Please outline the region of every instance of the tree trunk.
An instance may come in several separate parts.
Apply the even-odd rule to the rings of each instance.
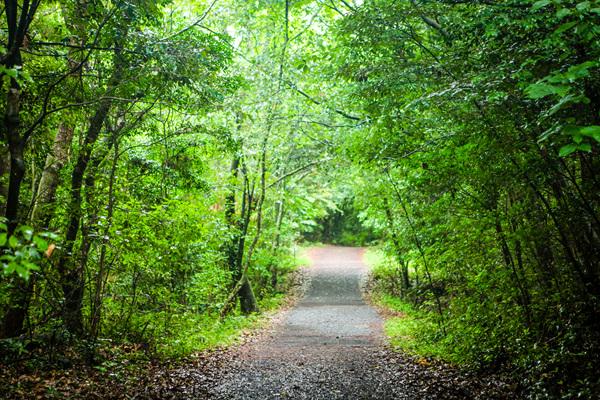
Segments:
[[[253,254],[257,246],[262,230],[262,216],[264,200],[266,195],[266,152],[268,140],[268,135],[263,139],[262,152],[260,162],[260,193],[257,200],[256,211],[256,231],[252,243],[250,244],[244,265],[241,271],[242,275],[242,285],[238,293],[240,298],[241,310],[244,314],[248,314],[260,311],[249,280],[247,274]],[[244,236],[246,236],[248,229],[252,212],[252,196],[249,192],[248,204],[248,208],[245,220]],[[243,258],[243,254],[240,258]]]
[[[7,234],[12,235],[18,226],[20,187],[25,174],[25,167],[23,155],[25,144],[21,137],[19,130],[20,126],[20,89],[15,79],[10,78],[10,87],[7,94],[6,108],[4,118],[5,129],[8,146],[10,171],[9,175],[8,190],[6,197],[5,216],[7,220]],[[18,277],[12,277],[11,306],[3,316],[2,337],[14,337],[23,333],[23,324],[27,309],[30,289],[31,284]],[[8,66],[20,65],[20,56],[17,50],[15,57]]]
[[[15,81],[11,80],[13,83],[8,93],[5,117],[5,123],[10,159],[10,168],[8,192],[6,202],[5,216],[8,222],[8,233],[12,235],[18,224],[18,216],[19,206],[20,188],[25,172],[25,166],[23,157],[24,145],[19,133],[20,121],[19,115],[20,97],[20,91]]]
[[[109,180],[107,214],[105,226],[101,235],[102,239],[99,261],[98,262],[98,269],[95,281],[95,291],[91,306],[90,319],[90,333],[93,338],[97,337],[101,318],[102,304],[102,298],[108,274],[106,263],[107,248],[108,246],[110,229],[112,228],[114,208],[116,200],[115,195],[116,172],[118,164],[119,154],[119,143],[118,132],[113,132],[113,137],[112,141],[114,148],[114,155],[112,160],[111,169]]]
[[[5,215],[6,208],[6,204],[8,193],[8,176],[10,172],[10,154],[8,144],[4,142],[5,138],[2,138],[2,143],[0,143],[0,215]]]
[[[244,265],[245,243],[252,212],[253,194],[255,188],[250,189],[248,186],[248,181],[246,173],[244,171],[244,186],[242,207],[241,214],[241,229],[239,238],[237,240],[237,251],[234,275],[238,288],[236,294],[240,301],[241,311],[245,314],[249,314],[253,312],[258,312],[258,306],[249,280],[247,276],[247,264]],[[249,263],[250,254],[247,259]]]
[[[31,216],[31,220],[35,227],[48,228],[53,212],[52,208],[54,204],[56,196],[56,191],[60,181],[60,172],[68,160],[68,156],[73,137],[74,128],[63,123],[60,123],[51,153],[47,156],[44,169],[41,177],[34,203]]]
[[[73,247],[79,231],[79,225],[81,218],[81,208],[82,202],[81,191],[86,170],[94,146],[111,106],[110,100],[104,100],[92,118],[76,163],[72,174],[71,185],[71,198],[69,208],[70,215],[65,236],[66,241],[65,248],[58,263],[58,270],[61,275],[61,284],[65,298],[64,309],[64,321],[68,329],[75,334],[82,334],[81,305],[83,297],[83,271],[77,267],[69,266],[72,256]]]
[[[401,248],[400,243],[397,236],[395,228],[395,224],[389,203],[388,198],[384,196],[384,206],[387,220],[398,263],[400,265],[401,271],[402,289],[407,290],[410,286],[410,280],[408,268],[408,262],[404,259]]]
[[[93,149],[112,106],[112,102],[110,98],[121,81],[125,65],[125,61],[122,56],[121,43],[116,43],[116,48],[114,56],[114,69],[108,83],[107,88],[97,110],[90,120],[89,126],[72,173],[71,184],[71,197],[69,207],[70,217],[67,225],[65,237],[65,246],[57,266],[58,271],[61,276],[61,285],[65,299],[63,317],[67,329],[76,334],[81,334],[83,330],[82,315],[81,311],[84,289],[84,272],[79,264],[71,262],[74,244],[78,234],[82,213],[82,198],[81,194],[84,178]],[[124,40],[126,33],[119,39]]]
[[[240,308],[242,313],[247,315],[253,313],[258,312],[259,310],[255,296],[253,291],[252,286],[246,274],[244,274],[242,278],[242,282],[238,294],[240,301]]]
[[[221,313],[222,317],[229,313],[235,303],[235,298],[239,298],[242,312],[246,314],[258,311],[258,306],[250,282],[247,277],[245,269],[247,269],[243,262],[245,249],[245,241],[252,212],[253,192],[248,186],[248,181],[246,172],[244,172],[244,188],[242,196],[242,201],[240,213],[240,217],[236,218],[235,210],[236,198],[236,182],[238,177],[241,161],[237,153],[233,159],[230,171],[231,173],[232,187],[229,194],[226,199],[225,214],[227,221],[232,228],[236,229],[236,233],[229,243],[227,251],[229,267],[232,273],[232,279],[233,283],[232,294],[226,301]]]
[[[499,215],[497,213],[495,220],[495,229],[500,243],[500,247],[506,267],[510,270],[513,278],[513,281],[519,291],[520,299],[518,303],[524,311],[525,321],[528,327],[530,327],[532,322],[531,305],[530,307],[531,297],[527,289],[524,284],[523,279],[519,274],[502,226]]]
[[[277,258],[281,244],[281,230],[284,216],[285,212],[285,200],[283,194],[282,194],[279,201],[277,202],[276,221],[276,234],[273,249],[273,255],[276,260]],[[271,280],[270,284],[274,291],[277,289],[278,281],[278,266],[273,262],[270,267],[270,280]],[[282,189],[282,191],[285,191],[285,185]]]
[[[238,222],[236,219],[236,188],[239,170],[239,164],[240,160],[238,155],[236,153],[232,161],[230,169],[230,189],[228,194],[225,199],[225,219],[229,226],[235,229],[239,228]],[[237,264],[237,260],[239,236],[239,232],[236,232],[231,240],[227,244],[226,251],[229,268],[233,275],[234,280],[235,282],[235,273]]]
[[[20,105],[21,98],[20,87],[15,77],[10,77],[9,81],[4,118],[4,131],[6,136],[2,138],[3,143],[0,164],[1,180],[7,171],[6,166],[10,166],[8,185],[8,189],[4,183],[0,184],[0,194],[5,197],[5,205],[2,211],[8,222],[7,234],[11,235],[17,227],[19,222],[20,194],[21,185],[25,174],[24,150],[29,137],[20,132]],[[5,0],[3,13],[6,17],[6,30],[8,35],[6,45],[1,64],[7,69],[22,68],[21,48],[27,34],[41,0],[22,2],[21,6],[17,0]],[[1,333],[3,337],[13,337],[23,333],[23,324],[33,286],[33,278],[26,282],[18,278],[13,278],[13,287],[11,295],[11,306],[4,315]],[[5,74],[1,73],[0,79],[5,79]]]
[[[31,222],[34,227],[44,229],[48,227],[52,214],[51,207],[54,203],[56,192],[59,182],[59,173],[66,162],[73,135],[73,128],[67,128],[61,123],[51,153],[47,156],[44,170],[38,188],[31,217]],[[20,279],[15,280],[11,296],[11,304],[3,317],[3,337],[14,337],[24,333],[24,322],[35,283],[35,275],[31,275],[28,282],[24,282]]]
[[[24,323],[33,287],[33,275],[28,281],[24,281],[22,278],[16,277],[12,278],[12,285],[10,291],[11,304],[9,308],[5,313],[3,317],[2,326],[0,333],[0,338],[6,338],[17,337],[25,332]]]
[[[8,221],[8,235],[12,234],[18,225],[20,187],[25,173],[25,166],[23,156],[25,146],[29,137],[20,133],[20,87],[15,77],[10,77],[4,117],[4,122],[6,135],[4,139],[8,145],[10,157],[10,170],[8,190],[6,201],[5,216]],[[4,13],[6,17],[6,29],[8,33],[4,55],[1,63],[7,69],[22,68],[21,49],[41,0],[23,2],[20,6],[16,0],[5,0]],[[0,79],[4,79],[5,75],[1,73]]]
[[[389,171],[385,171],[399,203],[404,213],[410,229],[412,233],[415,245],[420,254],[423,263],[424,271],[430,287],[430,290],[434,297],[436,303],[436,307],[439,315],[439,327],[443,334],[446,335],[445,319],[440,298],[440,294],[433,288],[433,281],[426,254],[420,240],[412,218],[409,213],[403,198],[397,186],[390,175]]]

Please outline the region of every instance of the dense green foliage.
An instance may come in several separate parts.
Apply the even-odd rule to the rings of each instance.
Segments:
[[[85,339],[93,348],[100,338],[133,343],[164,354],[184,354],[212,345],[255,319],[246,316],[278,302],[297,263],[293,249],[300,238],[349,244],[368,244],[378,237],[387,259],[374,270],[375,289],[387,303],[424,322],[409,329],[423,331],[423,342],[412,348],[466,364],[517,371],[534,394],[544,397],[588,396],[600,386],[595,370],[600,352],[600,215],[598,143],[600,139],[600,1],[568,0],[365,0],[199,1],[98,0],[51,2],[6,0],[2,14],[0,72],[2,85],[0,171],[2,271],[0,293],[2,347],[9,358],[45,344]]]
[[[375,277],[389,294],[399,296],[434,313],[438,331],[429,339],[442,343],[462,360],[483,365],[515,365],[531,379],[526,386],[538,386],[539,394],[573,396],[581,389],[585,398],[598,389],[598,378],[594,371],[599,360],[598,319],[600,287],[599,242],[598,152],[600,27],[599,2],[589,1],[393,2],[378,0],[368,1],[341,22],[338,38],[340,73],[352,87],[347,99],[359,105],[371,124],[345,141],[345,153],[359,164],[369,183],[361,191],[370,223],[388,237],[385,248],[396,264],[379,270]],[[571,392],[560,387],[573,384],[580,388]],[[549,382],[557,392],[543,392]]]
[[[275,307],[288,287],[288,275],[298,264],[294,241],[333,205],[327,188],[316,189],[313,171],[319,164],[304,160],[312,156],[317,162],[323,153],[288,125],[302,102],[284,101],[290,95],[273,75],[255,72],[287,67],[289,33],[300,29],[287,20],[285,5],[274,5],[271,13],[262,5],[240,6],[235,2],[134,1],[8,2],[3,14],[2,90],[6,99],[3,106],[1,194],[6,224],[1,224],[0,245],[4,247],[0,295],[2,337],[17,338],[22,342],[3,341],[3,358],[20,357],[23,350],[36,351],[48,342],[67,346],[74,339],[86,339],[92,350],[101,338],[136,343],[144,349],[161,354],[183,354],[228,341],[231,336],[256,319],[240,316],[239,301],[244,314]]]

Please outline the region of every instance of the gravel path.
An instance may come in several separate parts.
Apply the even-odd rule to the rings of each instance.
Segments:
[[[210,390],[210,396],[222,399],[465,399],[514,398],[507,386],[493,379],[483,380],[441,365],[432,365],[391,351],[385,346],[382,330],[382,321],[375,310],[362,300],[360,285],[368,270],[362,260],[363,249],[329,246],[310,250],[312,265],[309,271],[309,286],[305,295],[292,310],[287,312],[268,337],[243,346],[225,368],[219,384]]]
[[[432,400],[473,399],[518,399],[515,389],[493,375],[477,376],[440,363],[434,363],[393,351],[386,345],[380,316],[361,297],[360,282],[365,278],[366,268],[362,260],[363,249],[327,246],[313,249],[310,254],[312,265],[309,269],[305,296],[291,309],[277,314],[270,328],[248,334],[241,344],[223,349],[217,349],[173,362],[152,361],[132,375],[125,362],[118,363],[105,374],[90,366],[68,370],[46,370],[25,376],[16,370],[7,371],[0,365],[0,398],[13,399],[49,398],[156,400],[244,399],[253,400],[284,399],[424,399]],[[12,380],[10,394],[2,393],[4,383]]]

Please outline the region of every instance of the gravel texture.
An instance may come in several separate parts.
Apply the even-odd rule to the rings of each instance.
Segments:
[[[382,332],[382,321],[377,312],[362,300],[361,283],[366,276],[366,268],[362,260],[363,249],[328,246],[311,250],[312,266],[303,274],[297,274],[306,283],[298,287],[306,291],[295,306],[275,315],[269,327],[246,334],[240,345],[203,352],[182,360],[151,361],[131,370],[123,360],[103,372],[86,365],[65,370],[42,370],[27,373],[14,366],[0,366],[0,399],[151,399],[155,400],[242,399],[256,400],[283,399],[517,399],[516,389],[494,375],[474,375],[447,365],[405,355],[388,348]]]
[[[476,377],[441,364],[435,364],[397,353],[386,347],[382,331],[382,320],[374,309],[365,303],[361,295],[361,284],[366,276],[367,269],[362,260],[363,249],[329,246],[310,250],[310,256],[312,261],[306,294],[293,309],[288,311],[267,337],[242,346],[223,369],[223,374],[217,386],[209,389],[209,395],[221,399],[478,399],[511,399],[516,397],[510,387],[497,379]]]

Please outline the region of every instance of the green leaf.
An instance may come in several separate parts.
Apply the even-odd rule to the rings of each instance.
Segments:
[[[24,225],[20,227],[20,231],[21,231],[23,235],[26,240],[31,240],[31,239],[33,235],[33,228],[29,226],[25,225]]]
[[[564,85],[552,85],[547,83],[541,82],[529,85],[525,90],[525,91],[529,98],[534,99],[539,99],[551,95],[558,95],[563,97],[569,92],[569,87]]]
[[[580,129],[580,132],[585,135],[593,135],[597,133],[600,133],[600,125],[592,125],[588,126],[584,126],[584,127]]]
[[[580,133],[586,136],[592,137],[596,138],[600,133],[600,126],[594,125],[590,125],[592,126],[588,126],[580,128]]]
[[[570,22],[560,25],[555,31],[556,34],[560,34],[570,29],[576,25],[577,25],[577,21],[574,21]]]
[[[43,232],[39,234],[39,236],[45,238],[56,241],[59,240],[59,236],[56,234],[52,232]]]
[[[37,265],[33,263],[25,261],[24,263],[23,261],[23,266],[27,268],[27,270],[32,271],[36,271],[40,270],[40,267]]]
[[[572,125],[566,125],[562,127],[562,131],[564,134],[572,136],[577,134],[581,133],[580,131],[581,127],[580,126]]]
[[[584,11],[590,9],[590,1],[584,1],[582,2],[577,4],[576,9],[579,11]]]
[[[40,257],[40,250],[33,246],[28,246],[27,250],[28,258],[31,259],[35,259]]]
[[[41,251],[43,251],[47,250],[48,246],[48,242],[39,236],[37,236],[37,235],[33,237],[33,241],[38,249]]]
[[[592,148],[591,144],[589,143],[583,143],[575,141],[577,142],[575,143],[571,143],[562,147],[559,152],[559,156],[564,157],[565,157],[571,154],[576,151],[578,151],[591,152]]]
[[[598,65],[598,62],[592,61],[588,61],[583,63],[570,67],[564,75],[564,78],[572,82],[578,79],[588,77],[590,74],[589,69],[594,68]]]
[[[565,157],[576,151],[578,147],[576,144],[572,143],[562,147],[559,152],[559,156],[561,157]]]
[[[577,148],[579,150],[587,152],[591,152],[592,148],[591,144],[589,143],[582,143],[578,145]]]
[[[10,236],[9,241],[9,246],[12,248],[16,248],[19,244],[19,242],[17,238],[13,235],[14,236]]]
[[[540,143],[546,140],[551,136],[556,133],[560,132],[561,128],[562,127],[558,126],[555,125],[545,131],[541,134],[538,140],[538,143]]]
[[[557,19],[561,19],[571,14],[573,12],[567,8],[563,8],[559,10],[558,10],[556,14]]]
[[[5,233],[0,233],[0,246],[4,246],[6,244],[7,240],[7,234]]]
[[[7,265],[5,265],[5,273],[10,274],[14,272],[18,266],[18,265],[16,262],[12,261]]]
[[[15,268],[15,272],[19,275],[18,276],[24,279],[28,279],[29,277],[29,271],[24,265],[20,264],[16,264]]]
[[[586,97],[581,95],[576,95],[568,94],[561,98],[558,103],[557,103],[547,111],[544,114],[548,116],[551,116],[565,107],[570,104],[577,104],[581,103],[586,104],[590,101]]]
[[[15,69],[9,69],[3,68],[3,70],[4,74],[14,79],[16,79],[18,76],[18,71]]]
[[[545,7],[551,3],[551,0],[541,0],[537,1],[533,4],[531,9],[534,11],[538,10],[544,7]]]

